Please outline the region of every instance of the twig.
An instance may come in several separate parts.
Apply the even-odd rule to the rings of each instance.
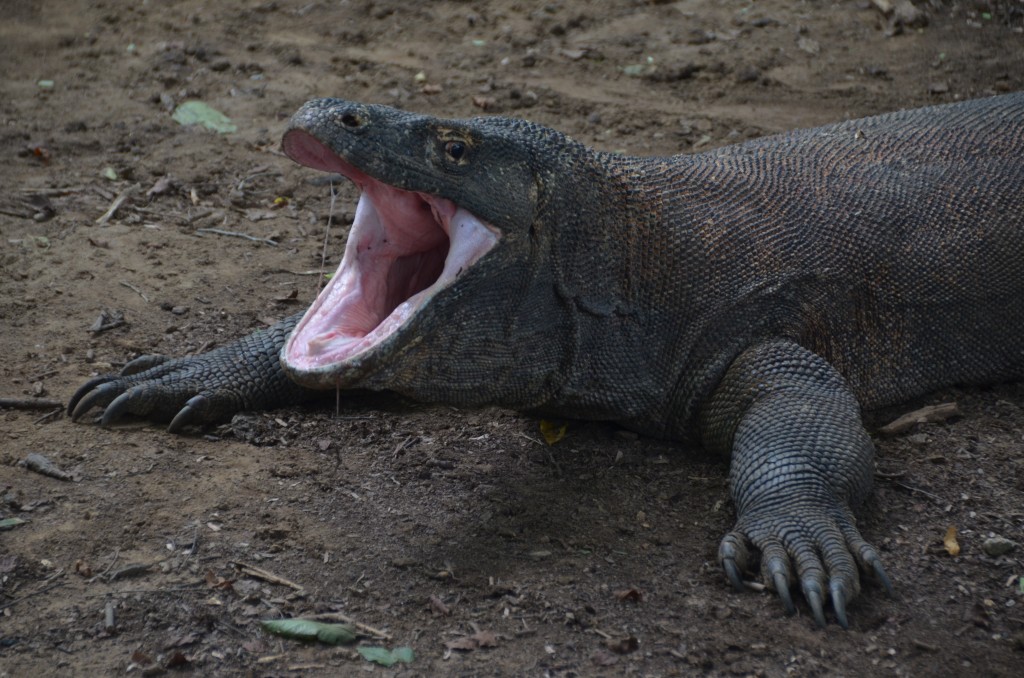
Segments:
[[[59,370],[55,369],[52,369],[29,378],[28,382],[36,382],[55,375],[59,373]]]
[[[338,621],[350,624],[369,635],[388,640],[392,639],[392,635],[386,632],[358,621],[349,616],[339,612],[332,612],[330,613],[321,613],[302,617],[304,618],[317,621]]]
[[[23,461],[19,463],[29,470],[44,475],[63,481],[77,482],[79,479],[76,474],[65,471],[56,465],[46,457],[37,453],[29,453]]]
[[[179,569],[188,562],[188,560],[194,556],[198,548],[199,540],[199,526],[197,522],[194,526],[193,538],[191,546],[186,556],[178,565],[175,569]]]
[[[86,190],[86,186],[80,186],[78,187],[52,188],[23,188],[19,190],[23,193],[31,195],[50,196],[60,196],[80,192]]]
[[[269,273],[284,273],[296,276],[310,276],[323,275],[323,269],[313,270],[297,271],[281,268],[277,268],[268,270]]]
[[[158,561],[151,563],[138,563],[130,564],[116,571],[109,574],[105,578],[109,583],[120,579],[134,578],[144,576],[152,572],[152,568],[163,561]]]
[[[289,580],[274,574],[261,568],[236,561],[229,561],[243,573],[256,578],[272,583],[286,586],[298,591],[305,591],[304,587]]]
[[[546,445],[538,439],[535,438],[521,432],[516,432],[516,435],[536,444],[542,446]]]
[[[894,485],[901,487],[913,493],[918,493],[931,498],[938,503],[942,503],[942,498],[937,495],[919,488],[899,482],[892,481]]]
[[[104,579],[106,574],[112,569],[117,560],[119,556],[119,547],[117,547],[111,560],[110,564],[106,567],[104,571],[95,576],[88,580],[88,583],[91,583],[95,581],[100,579]]]
[[[21,211],[17,211],[4,208],[0,206],[0,214],[17,218],[31,218],[34,212],[28,209]]]
[[[24,595],[7,603],[0,603],[0,610],[12,607],[17,604],[37,595],[39,595],[64,584],[65,580],[57,580],[37,590]],[[64,574],[64,570],[60,570],[48,579],[50,580],[56,579],[59,576]]]
[[[893,435],[905,432],[909,430],[919,423],[938,423],[960,414],[959,408],[956,402],[949,402],[936,405],[927,406],[901,416],[895,420],[879,428],[876,432],[882,435]]]
[[[50,420],[59,417],[64,411],[63,404],[55,409],[48,413],[34,420],[33,424],[37,425],[45,423]]]
[[[210,208],[203,208],[192,214],[187,215],[183,218],[186,224],[191,224],[197,221],[205,219],[211,216],[218,216],[218,213],[214,210]]]
[[[110,591],[87,592],[82,594],[86,597],[100,597],[114,595],[131,595],[154,594],[174,594],[191,591],[195,591],[199,590],[197,586],[182,586],[176,587],[145,589],[125,589]]]
[[[22,409],[25,410],[40,409],[63,408],[64,404],[60,401],[51,399],[29,398],[25,399],[13,398],[0,398],[0,408]]]
[[[114,630],[116,625],[113,602],[111,600],[107,600],[105,604],[104,613],[104,627],[106,631],[110,632]]]
[[[89,328],[89,331],[96,334],[121,326],[125,324],[124,315],[121,311],[108,312],[105,308]]]
[[[124,286],[132,290],[138,294],[145,302],[149,303],[149,298],[140,289],[133,285],[125,281],[120,281],[120,285]]]
[[[124,189],[114,200],[106,212],[94,222],[99,225],[104,225],[115,215],[125,201],[141,189],[141,184],[137,183]]]
[[[243,238],[252,241],[266,244],[277,247],[279,243],[267,238],[261,238],[249,235],[244,233],[215,228],[201,228],[194,231],[197,233],[206,233],[218,235]]]

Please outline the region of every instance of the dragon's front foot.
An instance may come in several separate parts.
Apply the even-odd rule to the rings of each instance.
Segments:
[[[168,431],[178,432],[188,425],[212,424],[229,418],[239,411],[271,409],[299,403],[310,398],[312,392],[292,382],[282,370],[278,356],[286,338],[299,318],[299,314],[290,317],[267,329],[258,331],[232,343],[204,354],[173,359],[162,356],[143,356],[128,363],[120,374],[96,377],[80,387],[70,400],[68,412],[76,422],[95,406],[104,408],[100,423],[106,427],[128,414],[169,422]]]
[[[848,509],[837,502],[831,505],[801,503],[797,505],[772,505],[743,511],[734,529],[724,537],[719,547],[718,558],[734,588],[741,592],[744,588],[741,572],[749,571],[752,563],[751,546],[761,552],[760,569],[763,582],[776,590],[788,613],[793,614],[796,609],[790,590],[794,583],[798,583],[819,627],[826,626],[825,607],[830,599],[838,624],[848,629],[846,607],[860,592],[859,570],[877,580],[891,596],[893,588],[877,550],[862,538]]]

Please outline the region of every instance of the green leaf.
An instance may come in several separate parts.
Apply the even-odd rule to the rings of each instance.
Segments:
[[[356,634],[352,626],[341,624],[330,624],[297,618],[293,619],[261,620],[261,624],[267,632],[287,638],[309,641],[317,640],[323,643],[334,645],[355,642]]]
[[[399,647],[392,650],[382,647],[359,647],[355,649],[368,661],[374,662],[383,666],[389,667],[397,663],[411,663],[414,659],[414,654],[412,648],[408,647]]]
[[[12,529],[28,521],[18,518],[9,518],[7,519],[0,520],[0,531],[4,531]]]
[[[188,101],[179,105],[172,114],[172,119],[184,126],[199,125],[220,133],[232,133],[237,131],[237,126],[225,115],[201,101]]]

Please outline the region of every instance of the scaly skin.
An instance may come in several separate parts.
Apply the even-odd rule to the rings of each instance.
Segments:
[[[761,552],[761,574],[792,612],[790,586],[797,583],[820,626],[829,601],[840,625],[847,626],[846,606],[860,591],[858,568],[892,590],[877,552],[858,533],[852,511],[871,490],[873,448],[861,422],[860,409],[894,403],[945,385],[1021,379],[1024,369],[1024,94],[903,112],[791,133],[691,156],[640,158],[595,152],[549,129],[502,118],[445,120],[332,99],[312,101],[296,114],[284,139],[285,151],[316,167],[329,167],[301,149],[310,140],[379,182],[452,201],[502,233],[500,243],[371,352],[314,370],[285,361],[287,375],[305,386],[386,389],[428,401],[470,406],[495,404],[571,417],[611,420],[651,436],[700,443],[730,458],[730,484],[739,519],[718,553],[730,582],[740,588],[752,546]],[[196,393],[205,394],[174,421],[200,423],[226,416],[232,409],[286,404],[306,396],[299,389],[268,397],[263,381],[281,389],[280,342],[248,343],[125,377],[90,382],[71,401],[74,417],[109,401],[104,424],[123,414],[173,415]],[[242,385],[239,355],[262,361],[259,375]],[[446,155],[454,138],[465,152]]]

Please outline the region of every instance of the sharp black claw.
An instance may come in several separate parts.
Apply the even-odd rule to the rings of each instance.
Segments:
[[[196,395],[187,401],[180,411],[177,413],[170,423],[167,429],[169,433],[178,433],[188,424],[192,423],[204,408],[206,404],[206,397],[202,395]]]
[[[117,396],[105,409],[100,422],[101,426],[107,427],[118,420],[124,413],[131,398],[130,392],[125,392]]]
[[[876,577],[881,583],[885,589],[889,597],[895,597],[895,592],[892,583],[880,561],[877,560],[872,563],[873,570]]]
[[[812,610],[816,623],[819,628],[826,628],[826,623],[821,595],[817,590],[805,590],[805,597]]]
[[[91,391],[97,387],[114,379],[116,377],[108,376],[99,376],[90,380],[77,389],[69,401],[67,408],[67,412],[73,419],[77,418],[74,413],[79,402]],[[79,416],[85,413],[83,412],[77,415]]]
[[[776,572],[772,574],[774,586],[789,616],[795,614],[796,610],[789,588],[789,582],[787,576],[782,572]]]
[[[167,356],[159,354],[147,354],[138,357],[125,364],[121,371],[121,376],[125,376],[134,375],[167,362],[171,359]]]
[[[831,588],[831,594],[833,606],[839,624],[844,630],[848,630],[849,626],[846,610],[846,596],[840,584],[834,583]]]
[[[739,569],[734,560],[730,558],[727,558],[722,561],[722,564],[727,576],[736,592],[743,592],[745,589]]]
[[[111,384],[114,378],[109,377],[98,377],[86,383],[75,393],[68,405],[72,421],[76,421],[101,401],[109,396],[117,387]]]

